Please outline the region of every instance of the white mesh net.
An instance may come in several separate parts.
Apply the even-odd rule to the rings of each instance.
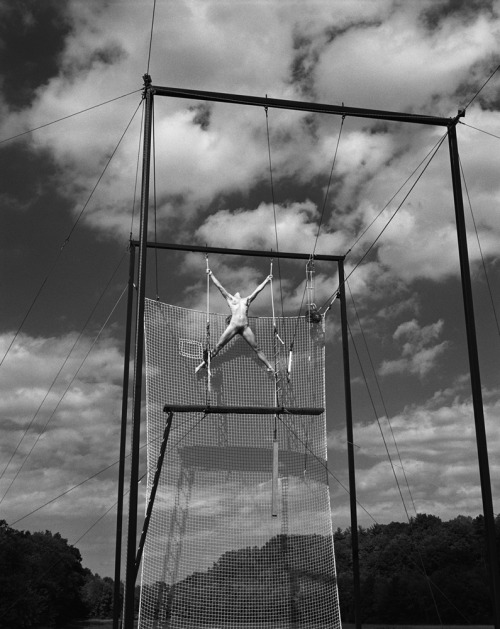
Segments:
[[[140,628],[222,628],[236,627],[261,629],[303,627],[322,629],[340,627],[327,471],[325,414],[312,416],[175,413],[143,556]],[[209,392],[207,368],[194,373],[206,344],[206,314],[147,300],[145,318],[147,394],[148,494],[154,475],[166,420],[164,404],[225,406],[294,407],[324,407],[324,320],[314,324],[305,317],[276,319],[277,331],[285,346],[275,339],[272,318],[250,318],[250,326],[269,361],[278,368],[276,381],[240,335],[230,342],[211,363],[211,386]],[[210,332],[212,349],[226,325],[226,315],[210,314]],[[275,510],[273,518],[273,443],[275,428],[278,451]],[[290,379],[286,377],[288,349],[294,339]]]

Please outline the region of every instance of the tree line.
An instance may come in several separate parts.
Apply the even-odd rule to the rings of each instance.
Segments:
[[[460,516],[446,522],[435,516],[420,514],[406,523],[377,524],[358,530],[361,602],[360,616],[363,623],[412,624],[492,624],[493,618],[490,596],[483,516],[475,518]],[[261,547],[245,548],[224,553],[207,571],[193,573],[172,587],[162,582],[146,586],[151,590],[149,598],[157,603],[152,616],[159,626],[167,626],[169,617],[190,621],[201,617],[207,622],[216,622],[221,619],[234,624],[246,618],[274,621],[299,628],[322,620],[322,604],[332,600],[332,587],[337,586],[342,622],[354,622],[354,605],[351,533],[349,529],[338,529],[334,535],[337,582],[332,584],[331,571],[316,558],[331,555],[330,540],[316,535],[278,535]],[[497,545],[500,550],[500,516],[496,518]]]
[[[433,515],[420,514],[407,523],[375,524],[368,528],[358,528],[359,546],[361,617],[364,623],[447,624],[493,624],[493,617],[489,583],[484,518],[459,516],[449,521],[444,521]],[[354,616],[351,541],[351,531],[338,529],[334,535],[339,597],[343,621],[353,622]],[[500,551],[500,515],[495,519],[497,547]]]
[[[70,545],[59,533],[19,531],[9,526],[5,521],[0,520],[0,627],[7,629],[19,629],[29,627],[61,627],[72,621],[87,618],[110,618],[113,614],[113,579],[106,577],[102,578],[82,566],[82,558],[78,549]]]
[[[407,523],[376,524],[358,531],[361,598],[361,619],[363,623],[414,624],[491,624],[492,619],[483,517],[460,517],[444,522],[436,516],[421,514]],[[289,620],[297,627],[321,614],[322,601],[328,601],[337,585],[343,622],[354,622],[354,608],[351,544],[351,530],[337,529],[334,535],[337,581],[331,579],[318,557],[327,555],[332,541],[317,535],[278,535],[261,547],[244,548],[225,553],[207,570],[193,573],[172,587],[160,582],[145,585],[148,595],[157,602],[157,618],[160,626],[166,624],[171,613],[189,620],[203,617],[207,620],[224,618],[236,624],[243,616],[278,621]],[[19,531],[0,520],[0,628],[13,629],[32,627],[61,627],[75,619],[112,617],[114,588],[113,579],[95,574],[83,566],[80,552],[57,533]],[[496,520],[497,545],[500,549],[500,515]],[[274,604],[277,597],[286,602],[281,606]]]

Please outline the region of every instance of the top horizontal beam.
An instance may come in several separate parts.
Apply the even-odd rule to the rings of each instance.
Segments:
[[[161,243],[148,241],[145,245],[149,248],[186,251],[207,253],[215,253],[229,255],[237,255],[255,257],[277,258],[298,259],[307,260],[312,259],[321,261],[339,262],[345,259],[345,255],[338,255],[316,254],[275,251],[258,250],[238,249],[215,247],[195,245],[187,245],[172,243]],[[131,240],[129,245],[135,247],[139,246],[139,241],[135,240]]]
[[[261,415],[311,415],[316,416],[320,415],[324,412],[324,408],[316,407],[258,407],[236,406],[221,406],[199,405],[187,405],[165,404],[163,411],[167,413],[171,412],[184,413],[202,412],[206,414],[238,414]]]
[[[152,85],[148,87],[155,95],[178,98],[264,107],[345,116],[371,119],[449,127],[457,123],[457,118],[464,115],[463,111],[459,112],[457,117],[452,118],[370,109],[350,107],[326,104],[312,103],[272,98],[206,91]]]

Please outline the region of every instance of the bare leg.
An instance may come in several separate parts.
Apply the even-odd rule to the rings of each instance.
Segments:
[[[274,369],[269,362],[264,354],[259,348],[257,344],[255,336],[253,332],[248,325],[242,332],[241,334],[246,341],[252,348],[256,353],[259,359],[263,362],[267,369],[267,371],[274,373]]]
[[[212,358],[216,356],[220,351],[240,330],[235,326],[230,324],[223,333],[220,338],[215,348],[211,354]]]
[[[229,325],[223,333],[220,338],[215,349],[211,353],[210,357],[214,358],[227,343],[238,333],[238,329],[233,325]],[[196,373],[202,368],[207,366],[207,362],[204,358],[203,362],[198,365],[194,373]]]

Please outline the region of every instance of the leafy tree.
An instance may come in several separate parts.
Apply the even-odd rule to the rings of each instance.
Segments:
[[[440,623],[473,624],[488,624],[492,622],[491,606],[485,558],[484,523],[482,516],[475,518],[460,516],[448,522],[443,522],[436,516],[420,513],[408,523],[377,524],[368,529],[359,528],[359,544],[362,621],[368,623],[436,624]],[[350,529],[334,533],[339,593],[342,617],[345,622],[352,622],[354,618]],[[500,519],[496,518],[497,538],[500,538]]]
[[[114,586],[114,580],[108,577],[101,578],[98,574],[93,574],[90,570],[86,570],[85,582],[80,591],[81,599],[85,607],[88,616],[92,618],[112,618],[113,614]]]
[[[0,521],[0,587],[2,594],[0,601],[0,627],[6,627],[10,629],[40,625],[57,627],[84,614],[84,609],[80,597],[80,589],[84,581],[84,570],[81,565],[81,557],[79,551],[70,545],[58,533],[53,534],[49,531],[33,533],[26,531],[18,531],[8,526],[5,521]]]

